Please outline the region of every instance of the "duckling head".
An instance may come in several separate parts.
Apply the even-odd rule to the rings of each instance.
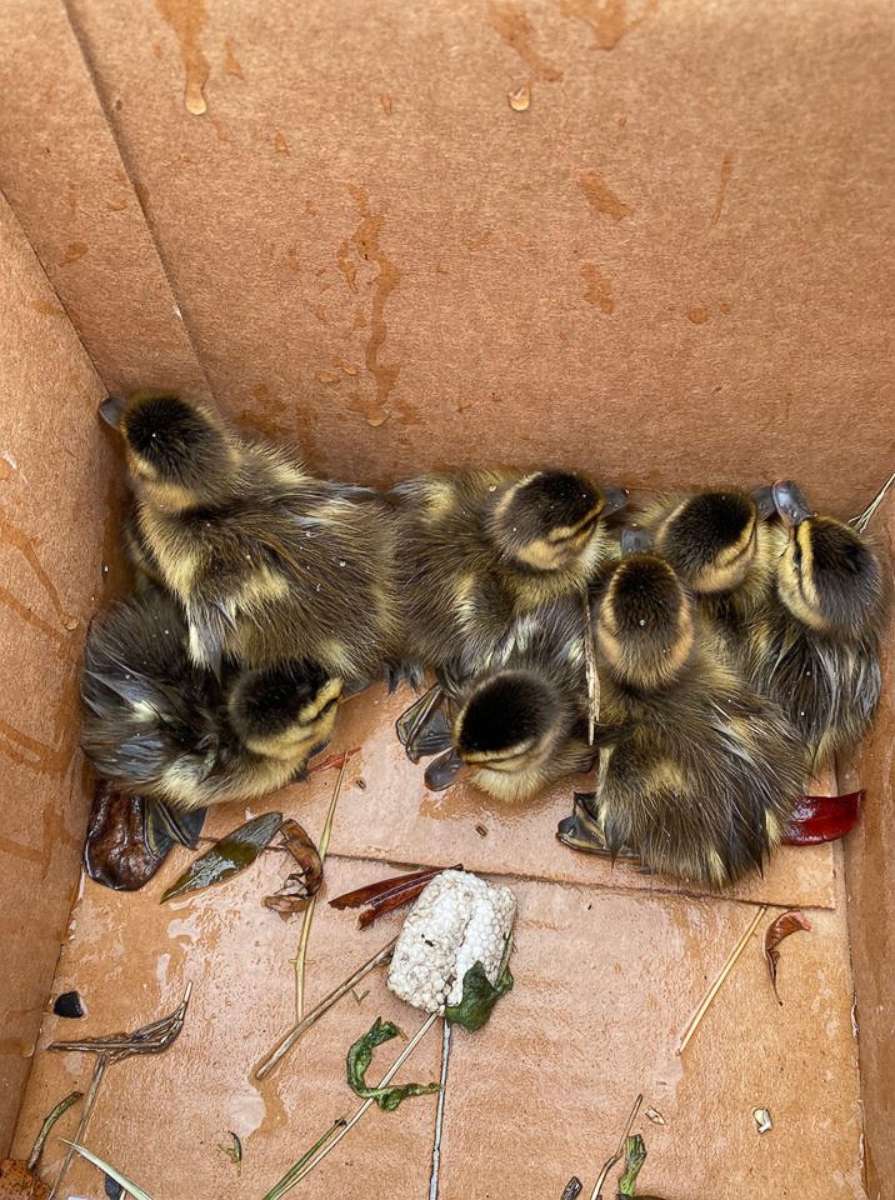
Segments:
[[[633,553],[621,560],[611,572],[596,610],[596,636],[601,657],[612,674],[623,684],[645,690],[656,690],[672,683],[689,659],[694,645],[694,628],[690,601],[681,582],[668,562],[651,554]]]
[[[228,700],[229,715],[232,726],[249,750],[265,757],[287,760],[306,758],[324,746],[331,736],[344,681],[330,675],[317,663],[307,660],[296,660],[257,670],[244,672],[235,682]]]
[[[656,549],[668,559],[688,587],[698,594],[709,594],[729,591],[741,584],[756,559],[759,547],[759,525],[764,514],[754,496],[732,491],[702,493],[684,501],[668,516],[659,529],[655,541]]]
[[[534,792],[541,783],[539,772],[550,760],[561,738],[564,725],[563,706],[553,687],[545,680],[526,670],[498,671],[476,687],[461,709],[454,723],[454,747],[432,762],[426,772],[426,783],[430,790],[441,792],[464,777],[492,794],[519,797],[526,792]],[[531,776],[531,786],[527,789],[522,781],[526,775]]]
[[[125,400],[110,396],[100,407],[101,417],[121,434],[125,442],[128,467],[136,488],[158,507],[171,511],[221,502],[230,496],[240,463],[240,454],[237,443],[218,417],[202,404],[169,393],[137,392]]]
[[[797,485],[790,480],[775,483],[773,490],[777,510],[789,531],[789,539],[777,566],[777,588],[780,599],[797,620],[817,631],[835,636],[860,637],[878,618],[884,604],[884,584],[879,560],[856,530],[834,518],[813,513]]]
[[[491,535],[504,557],[515,563],[537,571],[560,571],[578,563],[594,565],[600,555],[600,541],[597,535],[603,518],[622,507],[627,498],[620,489],[600,489],[578,473],[559,471],[541,471],[527,476],[512,485],[500,496],[490,520]]]

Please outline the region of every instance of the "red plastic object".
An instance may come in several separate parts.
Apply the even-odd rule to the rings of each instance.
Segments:
[[[850,832],[857,822],[861,805],[865,796],[864,789],[850,794],[838,796],[802,796],[798,802],[783,838],[784,845],[811,845],[838,840]]]

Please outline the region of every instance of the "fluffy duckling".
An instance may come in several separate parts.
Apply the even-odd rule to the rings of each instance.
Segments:
[[[187,615],[190,657],[197,665],[216,668],[226,655],[255,668],[306,658],[359,687],[376,677],[394,651],[397,629],[392,573],[394,545],[392,516],[387,505],[370,490],[316,480],[283,450],[238,437],[210,407],[172,395],[138,392],[126,402],[111,398],[102,405],[102,416],[122,434],[135,497],[135,533],[130,539],[140,565],[147,564],[181,600]]]
[[[625,504],[625,494],[617,489],[602,489],[581,474],[564,471],[517,472],[490,470],[470,470],[452,474],[433,474],[406,481],[392,491],[397,502],[400,551],[396,569],[403,619],[403,659],[415,667],[434,669],[442,687],[448,677],[465,680],[488,668],[516,618],[560,597],[582,593],[599,564],[613,552],[605,518]],[[422,721],[439,697],[437,691],[421,698],[399,721],[399,736],[414,758],[414,742]]]
[[[659,497],[638,516],[639,528],[649,537],[656,552],[668,560],[683,583],[697,599],[700,612],[709,630],[720,637],[726,650],[741,662],[750,623],[772,592],[776,560],[782,548],[782,537],[778,524],[769,519],[776,514],[770,488],[761,488],[750,494],[734,490],[704,492],[692,496]]]
[[[81,691],[83,712],[82,747],[98,772],[124,791],[144,794],[186,811],[230,800],[248,800],[276,789],[302,773],[310,757],[327,742],[333,729],[342,683],[314,663],[294,661],[267,668],[239,672],[228,666],[219,675],[193,663],[187,653],[188,632],[177,601],[159,589],[152,588],[118,605],[93,625],[88,639]]]
[[[596,653],[601,682],[601,720],[596,740],[602,754],[593,812],[603,845],[613,856],[625,849],[639,856],[646,867],[715,887],[726,885],[762,863],[780,837],[803,780],[804,757],[794,732],[775,705],[754,694],[700,635],[697,612],[670,564],[657,556],[636,553],[608,571],[595,589]],[[598,849],[595,836],[572,817],[560,824],[559,838],[580,849]]]
[[[776,592],[753,631],[748,666],[750,678],[761,691],[779,703],[803,739],[815,770],[838,752],[854,748],[872,721],[881,692],[880,642],[887,615],[889,592],[878,556],[866,538],[834,517],[813,514],[798,486],[788,480],[773,485],[774,502],[788,531],[788,541],[776,567]]]
[[[466,683],[450,701],[454,715],[448,732],[449,750],[430,764],[424,777],[430,790],[441,791],[462,778],[500,801],[525,801],[562,776],[590,770],[596,754],[587,739],[587,709],[582,616],[574,601],[560,601],[519,618],[503,647],[499,662]]]

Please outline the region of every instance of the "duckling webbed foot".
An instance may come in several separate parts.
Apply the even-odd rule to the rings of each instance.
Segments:
[[[572,849],[582,852],[609,858],[614,861],[619,858],[639,863],[641,858],[629,847],[623,846],[616,851],[611,850],[607,844],[601,824],[596,814],[596,793],[573,793],[573,813],[559,822],[556,836],[560,842]]]
[[[165,802],[155,798],[147,797],[145,802],[144,835],[148,847],[155,853],[165,855],[174,842],[192,850],[196,850],[207,812],[207,808],[200,808],[187,811],[178,811]]]
[[[446,693],[439,684],[435,684],[397,718],[395,729],[397,736],[411,761],[417,763],[419,759],[448,749],[451,743],[449,722],[442,708]]]

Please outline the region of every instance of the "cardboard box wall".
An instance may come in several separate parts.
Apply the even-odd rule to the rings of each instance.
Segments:
[[[92,413],[103,389],[166,384],[210,395],[233,415],[270,434],[299,441],[320,471],[381,482],[430,466],[487,460],[588,466],[612,482],[661,487],[754,481],[793,472],[821,503],[846,516],[863,505],[892,468],[895,158],[892,154],[895,17],[886,3],[714,4],[574,0],[268,5],[174,0],[135,5],[119,0],[10,0],[0,8],[0,185],[12,210],[3,208],[2,351],[3,666],[3,901],[9,972],[0,1122],[10,1132],[71,898],[86,808],[76,743],[74,680],[87,618],[103,594],[102,560],[112,561],[117,469]],[[852,846],[849,878],[859,1004],[869,997],[863,1036],[870,1196],[893,1186],[892,1140],[882,1134],[892,1103],[892,997],[880,966],[892,930],[887,716],[872,750],[870,814],[863,841]]]

